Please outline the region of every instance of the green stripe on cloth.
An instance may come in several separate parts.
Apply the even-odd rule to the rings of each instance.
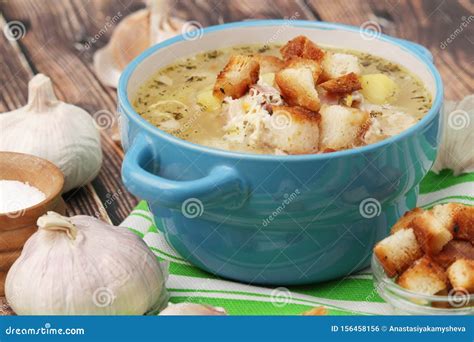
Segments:
[[[453,171],[445,169],[438,174],[431,171],[427,174],[423,180],[420,185],[420,193],[424,194],[448,188],[455,185],[467,182],[474,182],[474,173],[469,173],[463,174],[456,176],[453,175]]]
[[[313,285],[297,286],[281,289],[288,291],[289,297],[283,303],[275,300],[273,292],[277,289],[247,285],[225,280],[192,266],[169,246],[160,230],[155,225],[154,220],[145,201],[141,201],[122,225],[143,238],[158,259],[168,261],[170,275],[167,285],[170,292],[172,303],[187,302],[204,303],[225,308],[230,315],[298,315],[314,307],[322,305],[327,307],[330,315],[391,314],[390,306],[385,303],[374,288],[371,273],[366,271],[341,279]],[[430,171],[420,185],[419,205],[428,208],[439,203],[454,201],[469,204],[474,204],[474,173],[463,174],[455,177],[450,170],[445,170],[437,174]]]

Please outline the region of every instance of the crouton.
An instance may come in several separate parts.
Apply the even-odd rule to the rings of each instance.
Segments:
[[[272,116],[268,127],[269,131],[267,144],[285,152],[291,154],[304,154],[315,153],[318,151],[319,137],[319,125],[320,117],[318,113],[313,112],[301,107],[277,106],[272,106]]]
[[[213,91],[214,96],[222,100],[225,97],[230,96],[234,99],[242,97],[248,90],[251,85],[257,83],[259,72],[259,65],[256,60],[249,56],[235,55],[230,58],[227,64],[217,77]]]
[[[321,87],[330,93],[341,94],[339,95],[349,94],[353,92],[361,89],[361,84],[358,77],[355,73],[351,72],[351,73],[345,75],[334,79],[332,79],[320,84],[320,88]]]
[[[312,111],[318,111],[320,107],[320,100],[316,89],[312,69],[304,67],[300,67],[298,68],[286,68],[277,73],[275,77],[276,83],[280,89],[282,97],[284,98],[285,102],[291,106],[298,106],[306,108]]]
[[[285,64],[284,61],[279,58],[275,56],[258,54],[254,56],[254,59],[259,63],[260,67],[260,74],[275,73],[279,71],[283,68]]]
[[[450,231],[453,232],[455,224],[455,218],[456,214],[460,209],[462,205],[457,203],[449,203],[445,204],[437,205],[432,208],[433,215],[439,220],[441,225]]]
[[[340,53],[327,53],[324,58],[322,62],[323,72],[320,79],[322,81],[336,78],[352,73],[359,75],[361,74],[361,68],[357,57],[353,55]]]
[[[456,240],[452,240],[446,244],[440,253],[432,256],[432,258],[436,263],[445,268],[447,268],[458,259],[463,259],[474,260],[474,247],[471,243],[467,241]]]
[[[414,231],[418,241],[425,253],[432,255],[439,253],[447,243],[453,239],[453,235],[449,230],[445,228],[443,220],[436,217],[432,211],[425,211],[425,212],[414,218],[411,225]]]
[[[292,57],[300,57],[314,60],[320,62],[325,57],[325,52],[318,46],[313,42],[304,36],[297,36],[281,48],[280,51],[284,59],[288,59]]]
[[[397,280],[397,284],[411,291],[422,294],[433,295],[447,289],[448,285],[448,281],[447,276],[443,268],[436,264],[430,257],[425,255],[420,259],[414,262],[414,264],[404,272],[403,272]]]
[[[474,293],[474,260],[460,259],[455,262],[449,267],[447,271],[449,279],[453,287],[454,288],[467,290],[470,293]]]
[[[359,145],[361,141],[361,137],[367,128],[370,118],[368,113],[355,108],[351,108],[338,105],[333,105],[329,106],[325,105],[320,109],[321,119],[321,123],[320,127],[321,131],[320,148],[322,150],[330,149],[339,150],[353,147]]]
[[[412,229],[404,229],[398,231],[392,235],[389,236],[377,244],[374,249],[374,253],[389,277],[393,277],[407,269],[414,261],[420,258],[423,254]]]
[[[463,205],[458,208],[455,214],[455,224],[453,228],[453,233],[455,238],[469,241],[474,245],[474,207],[470,206]]]
[[[313,77],[314,81],[316,82],[322,71],[322,69],[319,63],[313,60],[304,58],[297,57],[293,57],[289,59],[288,59],[285,64],[285,68],[293,68],[297,69],[302,68],[307,68],[311,70]]]
[[[391,230],[391,234],[393,234],[398,231],[398,230],[403,229],[411,228],[411,224],[414,218],[424,212],[425,211],[421,208],[414,208],[413,210],[406,212],[405,213],[392,227]]]

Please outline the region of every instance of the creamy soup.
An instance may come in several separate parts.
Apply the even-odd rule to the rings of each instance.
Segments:
[[[418,78],[399,65],[379,57],[360,52],[324,47],[325,55],[315,63],[311,62],[303,52],[297,51],[298,56],[285,58],[280,51],[282,44],[238,46],[200,53],[181,60],[158,71],[140,87],[133,101],[134,108],[141,116],[155,126],[184,140],[211,147],[235,151],[265,154],[286,154],[325,153],[370,144],[397,134],[413,125],[423,117],[431,107],[431,96]],[[247,58],[242,61],[240,66],[230,58],[237,55],[258,57],[263,56],[275,56],[276,65],[259,62],[259,67]],[[246,83],[246,77],[253,79]]]

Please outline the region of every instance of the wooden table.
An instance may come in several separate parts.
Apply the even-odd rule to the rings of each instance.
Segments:
[[[122,17],[145,6],[143,2],[131,0],[0,0],[2,27],[7,22],[18,20],[26,27],[26,36],[16,41],[10,41],[0,34],[0,88],[0,112],[6,112],[24,105],[27,101],[27,82],[35,73],[44,73],[53,80],[58,97],[67,102],[80,106],[92,114],[105,110],[115,113],[116,103],[116,92],[99,81],[92,68],[92,54],[107,43],[113,28],[104,29],[107,22],[118,14]],[[186,20],[196,20],[204,26],[247,19],[268,18],[291,18],[337,22],[358,26],[368,22],[377,22],[385,33],[417,42],[429,48],[444,79],[446,98],[455,100],[473,92],[474,32],[474,5],[472,1],[438,0],[365,0],[277,0],[179,0],[175,2],[175,14]],[[117,224],[124,219],[137,202],[136,198],[125,189],[121,180],[120,171],[123,152],[120,146],[111,139],[115,128],[102,130],[102,143],[104,155],[103,167],[99,175],[91,184],[64,195],[69,215],[81,214],[98,215],[104,220]],[[87,47],[92,37],[100,35],[99,40]],[[456,36],[450,43],[445,43],[450,35]],[[4,305],[4,313],[10,313],[8,306]],[[118,200],[108,200],[118,195]]]

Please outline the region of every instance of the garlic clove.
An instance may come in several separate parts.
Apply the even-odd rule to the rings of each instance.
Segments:
[[[474,94],[466,97],[457,104],[451,101],[446,102],[442,113],[443,127],[442,135],[437,158],[431,171],[438,173],[444,169],[452,169],[455,176],[463,173],[474,172],[474,166]]]
[[[207,316],[216,315],[227,315],[226,309],[219,307],[214,307],[207,305],[192,303],[184,303],[172,304],[170,303],[167,308],[161,311],[159,315],[166,316],[192,316],[203,315]]]
[[[77,235],[77,229],[73,223],[67,218],[55,212],[50,212],[38,218],[37,222],[38,228],[51,231],[61,231],[65,232],[68,237],[72,240],[76,239]]]
[[[165,1],[161,0],[152,2],[152,9],[148,8],[137,11],[124,18],[117,26],[114,31],[109,42],[104,48],[100,49],[94,54],[93,61],[94,70],[101,81],[105,84],[112,87],[117,87],[121,72],[133,59],[150,46],[179,34],[184,22],[177,18],[173,18],[169,17],[169,4]]]
[[[102,152],[99,132],[92,117],[81,108],[58,100],[54,92],[51,79],[41,73],[30,79],[29,86],[28,104],[16,110],[0,115],[0,150],[5,151],[31,154],[51,161],[59,167],[65,176],[64,192],[86,184],[96,177],[100,170],[102,162]]]

